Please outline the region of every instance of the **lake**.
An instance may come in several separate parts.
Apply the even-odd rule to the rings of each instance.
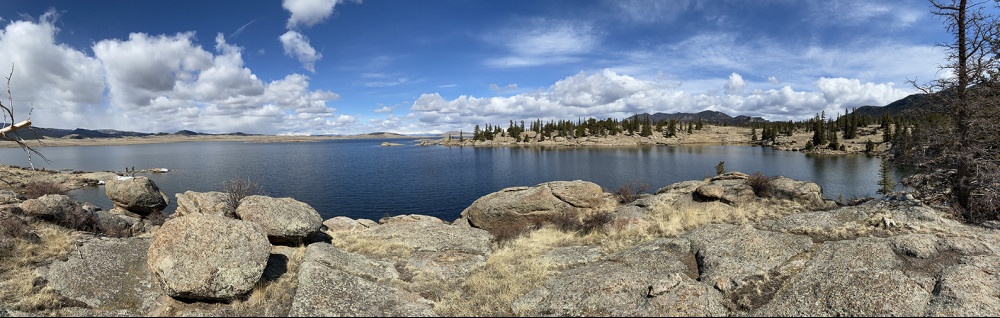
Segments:
[[[650,185],[650,192],[676,182],[701,179],[715,174],[714,166],[724,160],[726,171],[761,172],[769,176],[782,175],[796,179],[813,181],[822,186],[826,197],[835,200],[876,195],[880,159],[863,155],[815,156],[760,147],[695,145],[610,148],[472,148],[412,145],[412,140],[387,140],[407,144],[394,147],[379,146],[386,138],[292,143],[196,142],[161,144],[40,148],[51,161],[48,165],[35,158],[36,168],[94,171],[159,168],[169,168],[171,172],[163,174],[147,174],[170,198],[169,213],[176,209],[175,193],[187,191],[222,191],[223,183],[235,177],[249,177],[258,181],[268,195],[276,197],[291,197],[312,205],[325,219],[336,216],[377,219],[387,215],[426,214],[450,221],[481,196],[512,186],[530,186],[549,181],[580,179],[593,182],[607,189],[617,189],[620,185],[636,180]],[[101,186],[71,191],[71,197],[109,209],[112,205]],[[0,163],[27,166],[25,154],[19,148],[0,149]]]

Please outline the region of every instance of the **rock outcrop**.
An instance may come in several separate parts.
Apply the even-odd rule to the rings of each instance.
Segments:
[[[575,180],[577,181],[557,181],[540,184],[534,187],[511,187],[485,196],[477,200],[461,213],[461,217],[467,219],[472,226],[494,232],[503,228],[514,229],[522,228],[539,224],[549,224],[553,218],[564,217],[561,215],[567,213],[574,217],[579,217],[579,214],[598,208],[604,203],[604,194],[600,186],[590,182]]]
[[[221,300],[231,300],[250,291],[261,277],[270,253],[270,245],[263,229],[255,223],[216,216],[204,216],[190,215],[168,220],[156,234],[148,250],[148,265],[159,281],[163,283],[164,288],[169,296],[181,298]]]
[[[149,213],[162,211],[168,205],[168,198],[152,181],[145,177],[140,176],[138,177],[122,177],[110,180],[106,182],[105,189],[107,195],[114,205],[129,212],[141,215],[148,215]]]
[[[243,220],[256,223],[263,227],[270,239],[277,241],[291,241],[303,239],[310,234],[319,230],[322,225],[323,220],[315,209],[307,204],[291,198],[273,198],[264,196],[254,195],[242,199],[235,213]]]
[[[373,260],[360,255],[346,252],[326,243],[317,243],[309,246],[305,259],[299,272],[297,289],[289,316],[436,316],[433,310],[433,303],[417,294],[396,288],[382,282],[397,278],[399,274],[393,267],[391,263]]]

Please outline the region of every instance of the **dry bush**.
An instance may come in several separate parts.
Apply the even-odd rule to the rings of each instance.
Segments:
[[[55,223],[69,229],[93,232],[98,232],[98,226],[99,220],[96,215],[88,212],[82,208],[77,207],[62,215],[62,218]]]
[[[19,218],[15,216],[4,213],[0,215],[0,239],[5,238],[9,238],[11,239],[24,237],[27,233],[27,224]]]
[[[754,173],[746,179],[746,184],[753,188],[755,194],[759,197],[770,197],[774,195],[775,188],[772,182],[772,180],[760,172],[759,171]]]
[[[571,232],[576,231],[581,228],[582,222],[580,218],[576,212],[564,211],[556,214],[549,218],[549,220],[554,227],[562,231],[567,232]]]
[[[224,191],[226,195],[225,201],[227,208],[227,214],[233,216],[241,200],[246,197],[256,195],[265,195],[265,194],[262,188],[256,180],[251,180],[248,176],[246,179],[240,178],[234,178],[224,183]]]
[[[490,232],[493,236],[493,242],[502,245],[506,242],[515,239],[523,234],[539,228],[539,225],[529,226],[519,223],[504,223],[491,228]],[[570,222],[567,219],[566,222]]]
[[[119,238],[125,238],[134,236],[134,232],[131,227],[123,223],[115,222],[117,223],[107,223],[99,222],[98,226],[96,233],[103,234],[107,236]]]
[[[612,192],[618,199],[620,203],[625,204],[631,203],[638,199],[640,195],[644,193],[649,189],[650,185],[648,184],[642,183],[638,180],[634,180],[634,181],[624,184],[618,189]]]
[[[59,194],[64,195],[68,193],[68,189],[58,183],[47,181],[36,181],[25,185],[25,187],[22,191],[23,196],[28,199],[35,199],[42,196],[50,194]]]
[[[150,226],[160,226],[164,224],[167,219],[167,215],[162,213],[159,211],[154,211],[145,217],[147,222]]]

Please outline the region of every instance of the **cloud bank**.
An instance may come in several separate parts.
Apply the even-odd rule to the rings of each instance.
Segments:
[[[70,128],[114,128],[149,132],[172,131],[187,129],[209,132],[290,133],[332,133],[342,126],[355,122],[334,114],[337,109],[326,106],[328,102],[339,99],[339,95],[330,91],[309,89],[308,75],[290,74],[281,79],[265,82],[244,65],[242,48],[228,43],[221,33],[216,36],[214,50],[210,52],[197,43],[193,32],[178,33],[173,35],[153,35],[132,32],[127,39],[105,39],[92,44],[93,56],[55,42],[54,10],[34,21],[14,21],[0,31],[0,65],[16,65],[11,87],[17,114],[26,117],[28,104],[34,108],[32,118],[39,126]]]
[[[841,113],[846,108],[867,105],[883,105],[906,96],[913,92],[896,88],[893,83],[862,83],[859,79],[836,78],[821,78],[813,83],[814,91],[797,91],[788,86],[777,89],[759,89],[745,90],[755,84],[743,79],[739,73],[733,73],[727,80],[717,83],[725,94],[693,94],[679,89],[671,83],[644,80],[605,69],[591,74],[581,72],[558,81],[547,88],[506,97],[477,97],[464,95],[449,100],[436,93],[421,95],[410,109],[422,123],[432,126],[438,125],[460,127],[488,122],[503,123],[509,120],[570,119],[581,117],[620,118],[636,113],[721,111],[731,115],[741,114],[764,117],[770,120],[802,120],[822,111],[832,114]]]

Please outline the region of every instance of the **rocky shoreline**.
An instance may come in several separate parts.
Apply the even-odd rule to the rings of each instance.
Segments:
[[[26,228],[18,237],[0,236],[5,253],[0,253],[0,316],[54,315],[59,316],[191,316],[273,315],[278,316],[460,316],[464,315],[573,316],[639,316],[848,315],[877,316],[1000,315],[1000,229],[963,224],[949,218],[940,207],[930,206],[903,193],[843,206],[823,197],[817,184],[783,177],[770,177],[768,192],[748,181],[749,175],[733,172],[707,179],[679,182],[625,203],[620,193],[608,193],[587,181],[553,181],[529,187],[506,188],[476,200],[453,223],[425,215],[399,215],[375,220],[335,217],[323,221],[312,207],[291,198],[246,197],[232,210],[223,192],[177,193],[178,212],[157,223],[155,208],[168,200],[146,178],[110,179],[108,194],[117,207],[110,212],[54,194],[30,201],[13,192],[3,190],[0,221]],[[104,222],[126,222],[130,236],[66,228],[58,216],[86,206]]]

